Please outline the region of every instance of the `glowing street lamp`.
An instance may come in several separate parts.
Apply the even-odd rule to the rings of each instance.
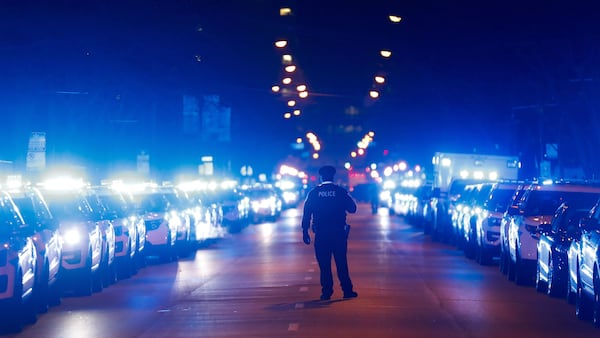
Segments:
[[[381,56],[385,58],[389,58],[392,54],[392,52],[388,50],[381,50],[380,53]]]
[[[382,76],[375,76],[375,82],[381,84],[383,84],[385,82],[385,78]]]
[[[287,103],[288,106],[291,107],[295,106],[296,105],[296,101],[294,100],[289,100]]]
[[[300,109],[296,109],[293,111],[293,115],[295,116],[299,116],[301,113]]]
[[[391,22],[394,23],[398,23],[403,19],[399,16],[393,15],[389,15],[388,17]]]
[[[297,95],[301,98],[306,98],[308,96],[308,92],[307,91],[303,91],[301,92]]]
[[[288,85],[292,83],[292,78],[288,77],[282,79],[282,83]]]
[[[285,71],[289,73],[291,73],[295,71],[296,70],[296,66],[294,65],[289,65],[285,67]]]
[[[271,88],[273,92],[279,92],[281,88],[279,87],[281,86],[275,85],[274,84]]]
[[[279,40],[275,42],[275,46],[279,48],[283,48],[287,46],[287,41],[285,40]]]
[[[285,112],[283,116],[284,116],[285,119],[287,119],[291,118],[291,113],[289,112]]]
[[[279,13],[280,11],[280,16],[287,16],[292,15],[292,11],[291,8],[287,7],[281,7]]]
[[[370,97],[376,99],[374,98],[378,98],[380,94],[379,93],[379,92],[375,90],[371,90],[369,93],[369,95]]]
[[[301,92],[306,91],[307,87],[305,84],[301,84],[296,87],[297,91]]]

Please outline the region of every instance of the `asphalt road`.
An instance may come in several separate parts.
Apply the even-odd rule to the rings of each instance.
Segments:
[[[376,215],[371,215],[367,205],[360,205],[358,214],[349,216],[349,223],[353,226],[349,242],[349,263],[351,276],[359,297],[355,299],[343,299],[338,282],[331,301],[320,301],[319,273],[312,248],[302,244],[299,210],[288,210],[278,222],[251,225],[243,230],[199,249],[194,257],[167,264],[151,264],[129,279],[121,281],[89,297],[64,297],[62,304],[39,316],[37,323],[28,326],[16,337],[350,337],[598,337],[600,333],[591,323],[576,320],[573,304],[538,293],[531,287],[523,287],[507,281],[495,265],[483,267],[464,257],[461,252],[446,244],[435,243],[397,216],[389,216],[384,208]]]

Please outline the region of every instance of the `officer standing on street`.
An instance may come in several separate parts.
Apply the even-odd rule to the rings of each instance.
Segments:
[[[320,281],[322,288],[321,300],[329,300],[333,292],[333,282],[331,260],[332,254],[335,261],[337,273],[343,292],[343,298],[354,298],[358,296],[353,287],[349,274],[347,259],[347,239],[350,226],[346,224],[346,212],[355,213],[357,209],[356,203],[345,189],[333,183],[334,176],[336,171],[333,166],[328,165],[320,168],[319,172],[321,183],[308,193],[304,206],[302,219],[303,241],[308,245],[312,242],[308,231],[311,226],[315,236],[315,252],[320,270]]]

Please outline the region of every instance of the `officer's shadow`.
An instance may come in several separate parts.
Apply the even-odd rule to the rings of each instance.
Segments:
[[[340,302],[347,301],[347,299],[339,299],[321,300],[316,299],[312,300],[301,301],[292,303],[286,303],[276,304],[266,307],[267,310],[272,311],[284,311],[304,309],[316,309],[325,308],[335,303]]]

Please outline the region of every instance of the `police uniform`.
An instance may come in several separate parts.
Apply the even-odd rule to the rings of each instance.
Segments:
[[[315,236],[314,248],[320,271],[320,281],[322,288],[321,300],[330,299],[333,289],[333,282],[331,262],[332,254],[335,261],[337,273],[345,298],[356,297],[348,271],[347,252],[346,212],[355,213],[357,208],[356,203],[345,189],[333,183],[333,175],[336,170],[332,167],[328,167],[322,177],[322,183],[309,192],[305,201],[302,220],[302,229],[306,235],[311,225]],[[333,174],[329,175],[332,170]]]

